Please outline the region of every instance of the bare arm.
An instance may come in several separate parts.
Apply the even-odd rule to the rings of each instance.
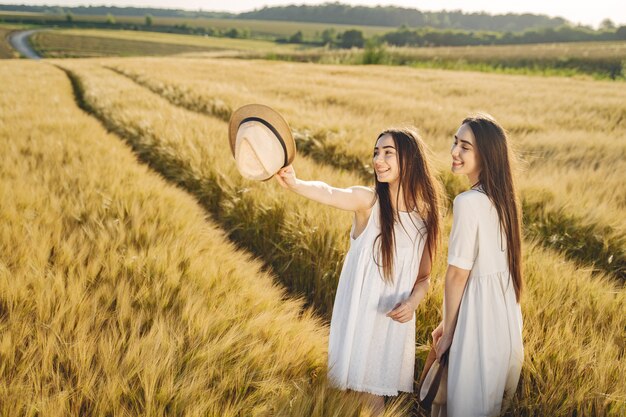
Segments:
[[[444,325],[443,327],[444,335],[452,336],[454,333],[457,315],[467,280],[471,270],[462,269],[452,265],[448,265],[445,281],[444,300]]]
[[[436,348],[437,360],[441,360],[442,356],[451,346],[455,330],[458,310],[459,310],[466,284],[470,274],[470,270],[463,269],[449,264],[446,274],[445,283],[443,308],[444,308],[443,321],[433,333],[433,341]]]
[[[387,316],[402,323],[406,322],[412,319],[414,313],[417,308],[426,295],[430,284],[430,276],[432,265],[430,258],[430,252],[428,246],[426,246],[423,252],[417,277],[414,286],[410,295],[405,301],[395,306],[393,310],[388,313]]]
[[[275,176],[280,185],[298,194],[315,201],[340,209],[354,212],[369,209],[373,204],[375,192],[369,188],[362,186],[354,186],[346,188],[339,188],[333,187],[321,181],[306,181],[297,179],[292,165],[289,165],[278,172]]]
[[[428,244],[427,244],[423,251],[417,278],[412,291],[410,298],[414,304],[416,308],[425,296],[428,290],[430,282],[430,277],[432,266]]]

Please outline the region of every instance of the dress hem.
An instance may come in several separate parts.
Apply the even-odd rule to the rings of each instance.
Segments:
[[[346,388],[354,391],[363,392],[375,395],[384,396],[397,396],[400,392],[409,393],[413,393],[413,390],[407,391],[408,390],[399,389],[393,390],[395,389],[382,389],[374,387],[353,385],[347,384]]]

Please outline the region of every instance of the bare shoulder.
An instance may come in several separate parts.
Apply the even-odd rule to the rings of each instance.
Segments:
[[[375,190],[373,188],[364,186],[353,186],[348,188],[353,192],[354,199],[357,203],[357,207],[355,211],[357,214],[368,214],[375,202],[377,197]]]

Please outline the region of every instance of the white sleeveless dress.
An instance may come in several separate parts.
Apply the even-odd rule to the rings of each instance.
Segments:
[[[378,267],[373,258],[373,246],[375,238],[380,233],[379,200],[377,196],[365,229],[357,238],[353,239],[354,223],[350,232],[350,247],[345,259],[340,276],[331,319],[328,362],[330,380],[337,388],[354,390],[379,395],[398,395],[398,391],[413,392],[415,353],[415,314],[409,322],[399,323],[386,316],[398,303],[407,299],[411,293],[419,270],[419,266],[426,240],[426,229],[424,223],[417,213],[399,212],[402,223],[397,222],[394,227],[396,250],[394,257],[394,284],[385,284],[382,275],[382,267]],[[379,253],[380,238],[376,243],[377,262],[382,266],[382,257]]]
[[[517,302],[513,284],[508,268],[505,234],[500,230],[497,212],[487,195],[478,190],[473,189],[458,195],[454,201],[453,223],[448,252],[448,264],[471,271],[463,294],[452,344],[449,352],[447,406],[448,417],[497,416],[502,411],[503,399],[508,399],[516,390],[521,370],[524,352],[522,340],[522,315],[520,306]]]

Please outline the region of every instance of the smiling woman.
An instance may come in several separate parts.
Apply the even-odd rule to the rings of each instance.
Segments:
[[[454,198],[454,218],[448,251],[448,267],[445,280],[443,321],[433,333],[438,361],[449,356],[447,379],[447,397],[445,403],[432,408],[432,417],[496,416],[506,409],[517,388],[524,356],[522,337],[522,315],[520,301],[522,292],[521,255],[521,216],[512,176],[511,164],[512,158],[504,129],[489,115],[480,114],[464,119],[455,136],[451,151],[453,173],[466,175],[474,186]]]
[[[452,172],[458,175],[467,175],[472,185],[477,184],[478,180],[479,166],[479,158],[475,148],[475,143],[473,134],[468,124],[462,124],[454,136],[454,140],[451,151],[452,159],[452,164],[451,168]]]
[[[280,170],[276,177],[281,186],[313,200],[355,213],[351,232],[350,249],[346,255],[339,279],[332,315],[329,344],[329,377],[336,387],[364,393],[375,413],[380,414],[384,408],[383,396],[395,396],[402,392],[413,392],[415,353],[415,311],[426,294],[440,230],[440,217],[439,210],[440,188],[430,169],[423,140],[412,129],[388,129],[379,134],[374,149],[373,162],[376,170],[375,189],[357,186],[344,189],[334,188],[320,181],[303,181],[296,178],[294,169],[291,165]]]

